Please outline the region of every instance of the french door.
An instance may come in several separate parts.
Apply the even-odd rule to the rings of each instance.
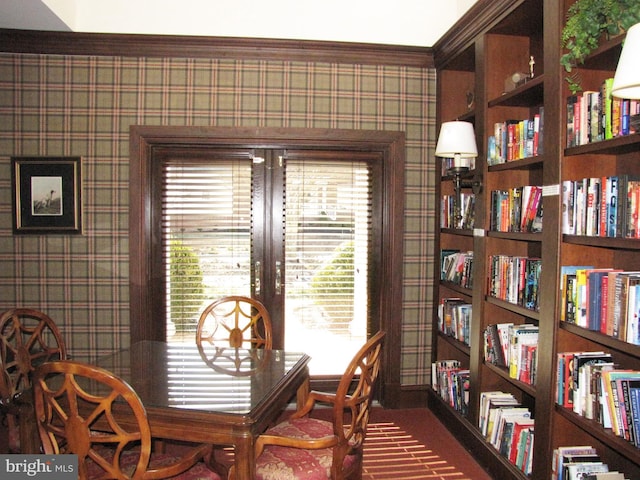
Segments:
[[[192,324],[199,307],[213,298],[235,292],[256,296],[267,305],[274,319],[274,346],[307,352],[313,357],[314,385],[318,376],[332,379],[346,368],[342,358],[351,357],[348,341],[383,329],[387,333],[378,395],[390,407],[398,405],[402,394],[400,380],[404,174],[404,135],[400,132],[315,129],[220,127],[135,126],[131,127],[129,249],[130,311],[131,341],[166,340],[185,325],[176,325],[190,315]],[[205,196],[216,199],[214,208],[197,204]],[[218,187],[210,191],[197,190],[204,184]],[[172,174],[178,186],[165,184]],[[198,171],[205,165],[219,170]],[[183,278],[183,283],[171,281],[172,276]],[[172,265],[172,259],[181,257],[181,261]],[[194,183],[187,188],[178,182]],[[194,170],[183,169],[191,163]]]
[[[160,181],[162,258],[165,269],[167,341],[192,343],[199,313],[214,300],[227,295],[253,296],[264,303],[271,314],[275,348],[307,352],[311,357],[310,370],[313,375],[336,375],[341,373],[352,357],[367,339],[370,272],[378,269],[371,247],[380,231],[373,228],[371,220],[374,207],[372,186],[380,154],[334,150],[250,149],[207,148],[163,155]]]

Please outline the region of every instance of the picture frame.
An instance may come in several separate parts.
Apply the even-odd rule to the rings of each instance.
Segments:
[[[80,156],[51,157],[12,157],[13,230],[15,234],[82,234],[82,161]]]

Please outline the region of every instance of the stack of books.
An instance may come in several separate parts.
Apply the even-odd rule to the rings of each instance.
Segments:
[[[585,90],[577,94],[568,96],[566,101],[567,105],[566,146],[572,147],[609,139],[634,133],[630,121],[630,117],[640,112],[640,103],[636,100],[622,99],[611,96],[611,89],[614,78],[608,78],[603,81],[599,90]]]
[[[561,266],[561,320],[604,334],[635,345],[640,345],[640,271],[627,271],[611,268],[598,268],[586,265],[576,266]]]
[[[492,297],[536,311],[539,309],[539,302],[538,295],[541,266],[541,260],[537,258],[503,255],[493,255],[489,257],[488,274],[488,295]]]
[[[525,186],[515,187],[508,190],[493,190],[491,193],[491,210],[490,223],[492,231],[509,232],[521,232],[536,233],[541,231],[542,227],[542,187],[538,186],[527,185]]]
[[[605,428],[636,446],[640,448],[640,371],[617,368],[610,353],[598,351],[594,352],[558,352],[557,368],[556,403],[588,419],[595,420]]]
[[[566,180],[562,182],[561,200],[562,204],[562,234],[574,235],[608,237],[615,238],[640,238],[640,226],[638,218],[638,214],[640,207],[640,175],[622,175],[584,178],[577,180]]]
[[[484,343],[485,362],[507,369],[510,377],[531,385],[535,385],[537,368],[537,357],[539,329],[537,325],[531,324],[524,324],[516,325],[509,323],[488,325],[483,334]]]
[[[432,387],[445,402],[450,406],[464,415],[468,414],[469,399],[469,370],[462,367],[458,360],[450,359],[446,360],[440,360],[432,363]]]
[[[591,446],[565,446],[554,449],[552,461],[552,480],[626,480],[624,474],[616,471],[609,471],[608,465],[602,461],[595,448]]]
[[[439,328],[441,332],[458,340],[466,345],[470,345],[470,334],[472,314],[472,305],[466,302],[462,299],[458,297],[448,297],[441,300],[438,308],[439,324]]]
[[[534,420],[529,409],[522,406],[511,393],[497,391],[481,392],[480,401],[479,429],[484,436],[503,456],[528,476],[531,472],[533,456],[534,434]]]
[[[472,288],[473,251],[461,252],[453,250],[443,250],[441,253],[441,280],[450,282],[465,288]]]
[[[495,165],[525,158],[537,156],[543,152],[543,142],[544,110],[541,106],[538,112],[528,119],[516,120],[507,120],[504,122],[496,122],[494,125],[494,135],[488,137],[488,144],[487,161],[488,165]]]

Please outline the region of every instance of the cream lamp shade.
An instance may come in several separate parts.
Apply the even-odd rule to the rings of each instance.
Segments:
[[[473,125],[469,122],[459,121],[442,122],[435,153],[437,157],[453,158],[453,167],[469,167],[470,163],[469,159],[478,155]]]
[[[612,94],[617,97],[628,99],[640,99],[640,23],[637,23],[628,29],[626,37],[615,74],[612,89]]]

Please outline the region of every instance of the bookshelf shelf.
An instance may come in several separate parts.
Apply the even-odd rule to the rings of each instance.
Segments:
[[[563,242],[567,244],[571,244],[595,247],[611,249],[630,250],[640,250],[640,239],[598,237],[574,235],[563,234]]]
[[[517,389],[525,393],[531,397],[535,397],[536,393],[535,386],[526,383],[510,377],[508,370],[504,367],[499,367],[489,363],[485,362],[485,366],[495,374],[501,377],[505,381],[517,387]]]
[[[529,157],[521,159],[515,160],[501,164],[493,165],[488,166],[488,172],[494,172],[507,170],[528,169],[536,166],[541,167],[543,163],[544,157],[539,155],[540,156]]]
[[[522,307],[518,305],[487,295],[485,299],[487,303],[495,305],[502,309],[510,311],[532,320],[538,321],[540,317],[540,313],[536,311]]]
[[[446,342],[454,348],[458,350],[465,355],[468,356],[470,355],[470,347],[452,337],[447,335],[442,332],[438,332],[438,336],[442,337],[442,341]]]
[[[569,8],[576,0],[479,0],[450,32],[433,47],[437,73],[437,123],[463,118],[474,123],[479,153],[472,178],[482,179],[482,189],[475,197],[474,230],[440,229],[436,235],[436,252],[454,248],[474,251],[473,288],[465,289],[434,279],[434,303],[454,294],[462,295],[473,307],[469,353],[455,348],[455,341],[434,334],[434,360],[443,360],[457,351],[468,364],[470,384],[469,412],[463,418],[432,392],[429,406],[440,413],[459,440],[468,443],[480,462],[497,478],[551,478],[553,450],[562,446],[592,444],[604,460],[628,478],[640,478],[640,450],[602,426],[556,404],[557,353],[573,350],[609,352],[621,368],[640,370],[640,346],[560,320],[562,308],[561,268],[592,262],[595,267],[640,271],[640,239],[616,237],[570,235],[563,233],[562,182],[626,175],[640,176],[640,134],[632,134],[567,148],[567,100],[570,94],[561,63],[561,31]],[[529,477],[495,450],[478,429],[482,392],[501,390],[512,394],[532,411],[535,421],[535,441]],[[494,325],[504,322],[538,328],[536,386],[512,378],[494,357],[485,362],[485,332],[495,332]],[[489,276],[496,265],[489,262],[510,258],[541,259],[542,265],[538,287],[538,310],[533,310],[496,298]],[[522,124],[542,113],[544,122],[543,149],[538,156],[525,156],[530,150],[505,157],[495,154],[495,142],[502,125]],[[519,187],[542,186],[544,210],[541,233],[508,232],[513,221],[502,199],[518,198]],[[607,40],[576,69],[584,90],[598,91],[606,78],[613,76],[624,37]],[[535,76],[507,93],[507,79],[515,72],[528,72],[531,56],[535,59]],[[435,185],[438,196],[451,191],[449,178],[439,175]],[[472,88],[473,108],[467,108],[466,99]]]
[[[464,236],[471,237],[473,236],[473,230],[469,229],[444,228],[442,228],[441,231],[443,233],[448,233],[448,234]]]
[[[486,236],[488,237],[518,241],[527,242],[542,242],[542,233],[516,232],[499,232],[490,230],[486,232]]]
[[[556,413],[567,419],[572,423],[592,436],[598,438],[603,442],[608,444],[618,453],[631,461],[637,462],[640,458],[640,450],[628,442],[617,436],[609,429],[605,429],[596,421],[587,419],[566,408],[560,406],[556,406]]]
[[[607,140],[600,141],[568,148],[567,147],[564,151],[566,157],[590,154],[615,155],[633,152],[637,152],[640,145],[640,134],[636,133]]]
[[[565,322],[560,322],[559,328],[567,331],[577,336],[581,337],[605,347],[636,357],[640,357],[640,346],[628,343],[613,337],[605,335],[601,333],[587,329],[571,323]]]
[[[488,107],[507,106],[524,106],[528,107],[537,104],[542,104],[544,89],[544,75],[542,75],[531,79],[522,85],[507,93],[502,94],[501,96],[491,100],[488,103]]]

